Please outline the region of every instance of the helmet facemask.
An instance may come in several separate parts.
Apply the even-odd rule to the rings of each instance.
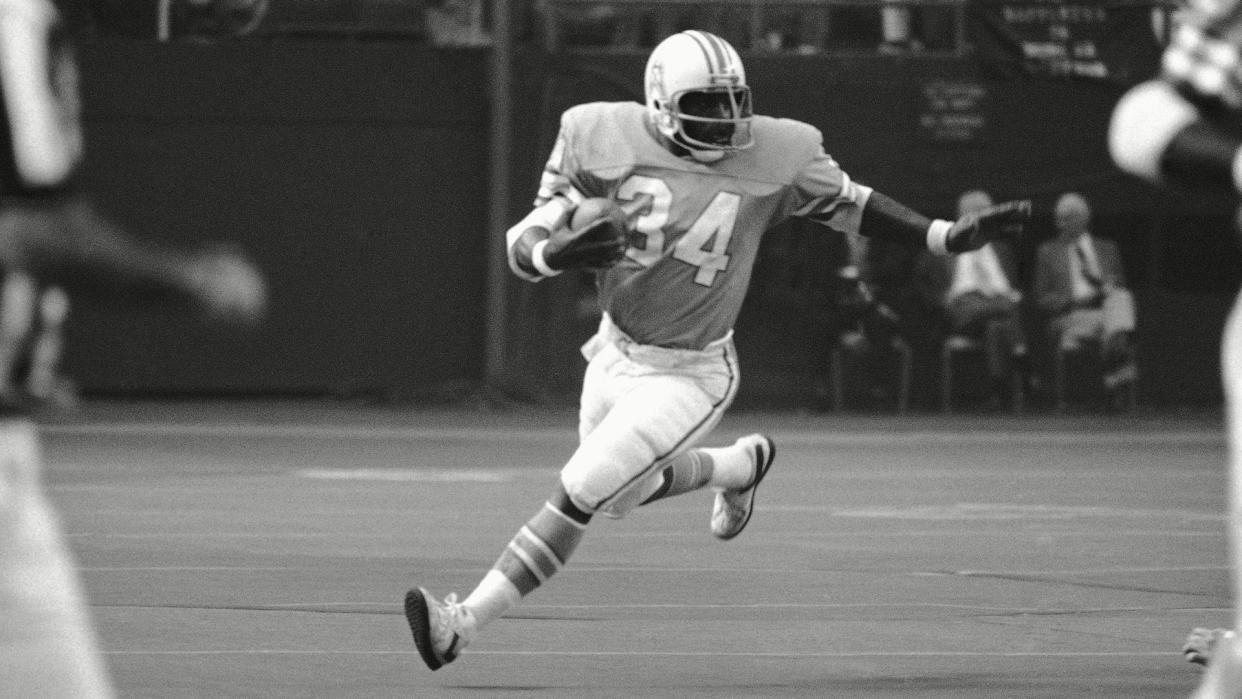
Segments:
[[[668,106],[676,128],[671,137],[677,143],[691,150],[709,150],[732,151],[744,149],[753,144],[750,122],[753,114],[749,87],[742,85],[690,90],[673,95]]]

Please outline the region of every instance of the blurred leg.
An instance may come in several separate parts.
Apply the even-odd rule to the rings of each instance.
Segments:
[[[23,272],[9,271],[4,274],[3,282],[0,286],[0,394],[12,395],[17,391],[13,383],[16,364],[29,338],[29,334],[34,322],[36,302],[36,288],[34,280]]]
[[[0,420],[0,696],[48,699],[103,699],[113,696],[88,615],[85,599],[57,520],[41,490],[39,446],[33,424],[24,420]]]
[[[1228,448],[1228,502],[1227,525],[1234,629],[1242,628],[1242,521],[1242,302],[1240,296],[1236,300],[1225,329],[1222,347],[1223,386],[1226,400],[1226,433]],[[1242,697],[1242,655],[1236,643],[1236,638],[1221,640],[1214,650],[1208,667],[1193,699],[1217,699]]]
[[[58,287],[50,287],[41,294],[38,303],[38,329],[33,339],[34,343],[31,349],[29,372],[26,379],[28,391],[31,395],[41,399],[48,399],[57,387],[58,371],[63,345],[64,327],[69,311],[69,300],[67,294]]]

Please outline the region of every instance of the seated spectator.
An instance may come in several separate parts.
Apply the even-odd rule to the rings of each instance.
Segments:
[[[493,40],[484,25],[482,0],[430,0],[427,4],[425,12],[427,31],[433,43],[438,46],[465,47],[490,46]]]
[[[884,0],[884,4],[881,10],[881,24],[882,42],[879,49],[883,53],[897,53],[921,50],[922,46],[913,33],[913,17],[910,5],[903,3],[896,3],[891,0]]]
[[[904,341],[901,337],[901,319],[892,308],[877,297],[872,263],[869,258],[867,240],[851,236],[847,241],[849,258],[846,264],[838,268],[832,283],[832,341],[862,372],[861,378],[872,400],[883,401],[890,394],[886,392],[897,379],[893,369],[898,353],[904,351]]]
[[[171,4],[168,30],[172,36],[198,41],[203,41],[252,34],[259,26],[269,11],[269,0],[182,0]]]
[[[1094,350],[1105,365],[1104,384],[1112,406],[1120,408],[1129,395],[1128,387],[1136,378],[1135,356],[1132,337],[1135,327],[1135,303],[1126,283],[1118,247],[1113,241],[1095,236],[1090,230],[1091,211],[1087,201],[1080,193],[1070,192],[1062,195],[1056,203],[1053,215],[1058,236],[1038,247],[1034,278],[1035,305],[1046,318],[1049,337],[1059,351]]]
[[[1000,406],[1008,389],[1013,372],[1022,373],[1024,385],[1028,369],[1028,344],[1021,314],[1023,295],[1018,288],[1016,255],[1011,245],[998,241],[990,243],[979,249],[954,256],[935,258],[931,263],[939,262],[942,268],[939,285],[932,290],[941,299],[946,330],[951,335],[963,336],[980,343],[983,347],[990,386],[990,403]],[[958,204],[958,216],[985,209],[994,203],[987,192],[972,190],[961,195]]]

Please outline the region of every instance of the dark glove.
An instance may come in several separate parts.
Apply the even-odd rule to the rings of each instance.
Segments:
[[[1019,200],[1006,202],[964,215],[952,224],[946,236],[945,247],[950,253],[958,253],[977,249],[994,240],[1014,240],[1021,236],[1025,222],[1029,219],[1031,211],[1031,200]]]
[[[623,258],[628,244],[628,229],[624,212],[617,208],[575,230],[565,227],[560,227],[551,233],[543,253],[545,262],[555,270],[582,268],[608,268]]]

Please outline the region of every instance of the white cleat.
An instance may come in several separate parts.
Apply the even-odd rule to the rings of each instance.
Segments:
[[[1183,655],[1188,662],[1206,666],[1210,661],[1220,641],[1234,635],[1231,630],[1222,628],[1210,628],[1199,627],[1192,630],[1182,648]]]
[[[1213,636],[1215,640],[1211,645],[1208,667],[1191,699],[1239,699],[1242,695],[1242,650],[1239,646],[1238,637],[1230,630]]]
[[[456,600],[456,594],[449,594],[441,603],[423,588],[416,588],[407,592],[405,599],[405,614],[416,645],[422,658],[429,668],[434,671],[456,659],[472,637],[475,629],[472,613]]]
[[[728,540],[737,536],[747,525],[751,517],[757,488],[764,478],[772,465],[775,454],[775,444],[769,437],[758,434],[752,434],[738,440],[737,444],[749,444],[752,450],[755,469],[753,477],[749,484],[740,489],[722,490],[716,494],[710,524],[711,533],[721,540]]]

